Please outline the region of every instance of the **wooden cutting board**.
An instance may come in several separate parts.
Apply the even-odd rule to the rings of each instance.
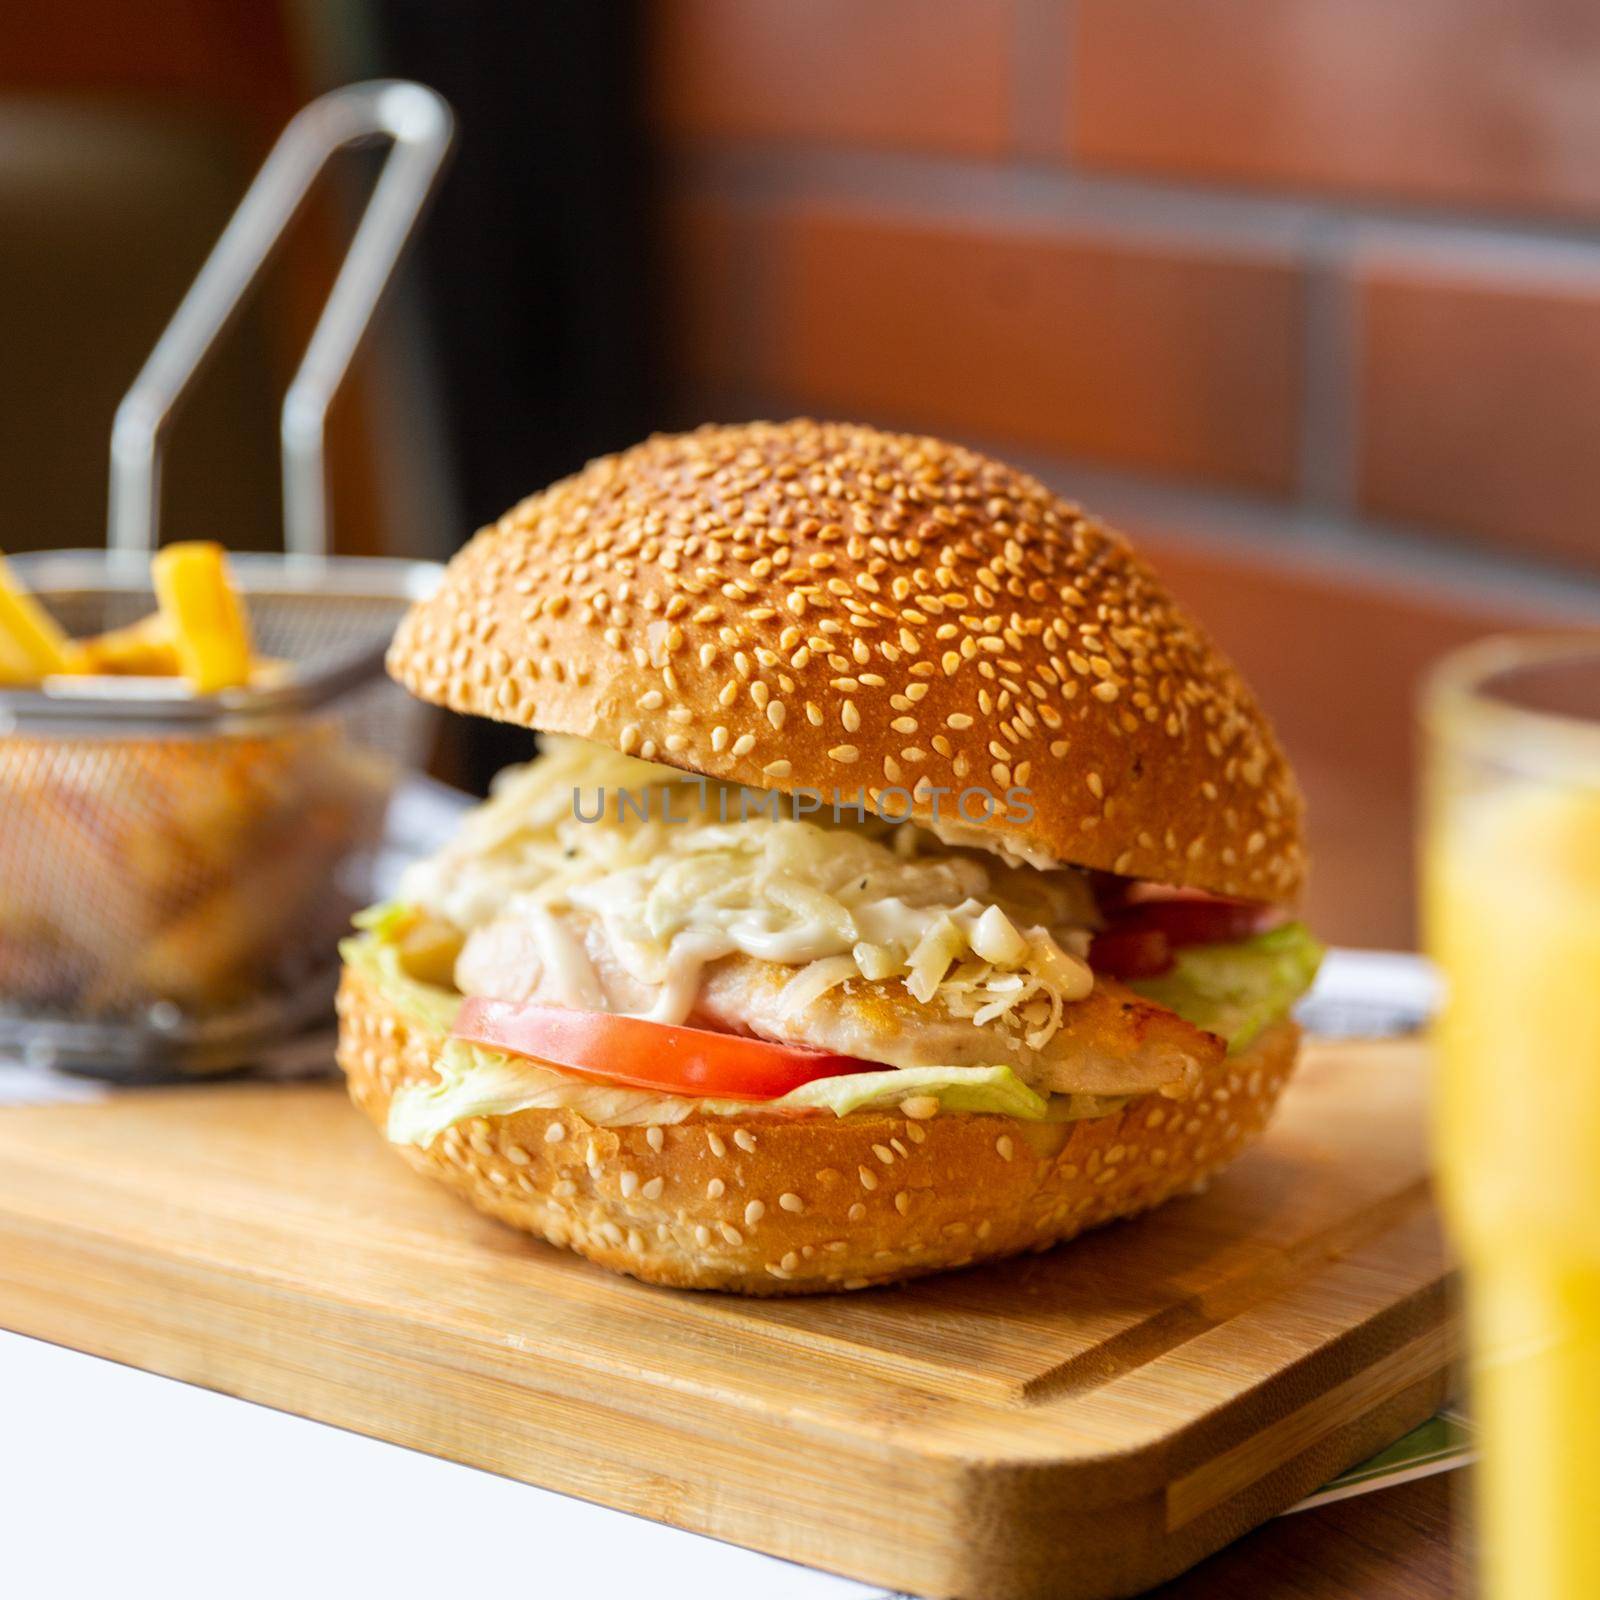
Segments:
[[[334,1087],[216,1086],[125,1095],[101,1104],[0,1110],[0,1325],[841,1573],[922,1595],[1087,1597],[1131,1594],[1177,1572],[1406,1431],[1445,1399],[1456,1329],[1423,1156],[1423,1047],[1392,1042],[1312,1047],[1266,1140],[1202,1195],[1021,1261],[887,1289],[818,1299],[757,1302],[649,1288],[532,1242],[474,1213],[402,1166]]]

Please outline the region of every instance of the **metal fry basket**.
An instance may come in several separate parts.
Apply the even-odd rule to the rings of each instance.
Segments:
[[[253,686],[206,696],[163,678],[56,677],[36,689],[0,689],[0,1053],[124,1081],[146,1081],[243,1068],[327,1011],[337,973],[336,940],[371,893],[371,872],[396,779],[420,758],[429,713],[384,678],[383,653],[404,609],[431,590],[441,570],[433,563],[329,556],[322,442],[325,414],[431,190],[451,140],[451,113],[438,96],[416,84],[380,81],[335,91],[302,110],[284,132],[119,409],[114,426],[108,548],[18,556],[12,564],[37,597],[74,636],[114,629],[155,609],[148,559],[158,542],[161,443],[171,413],[329,157],[342,147],[385,139],[391,148],[281,413],[286,553],[230,558],[260,655],[272,664]]]

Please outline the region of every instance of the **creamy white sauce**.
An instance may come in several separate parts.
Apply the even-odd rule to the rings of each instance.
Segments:
[[[1014,867],[953,849],[913,824],[838,826],[765,815],[724,822],[713,805],[708,821],[669,825],[658,806],[586,823],[573,814],[572,793],[671,788],[673,813],[693,819],[701,796],[681,775],[573,740],[555,740],[537,761],[504,776],[452,846],[406,874],[401,893],[472,933],[510,919],[532,934],[540,998],[579,1009],[614,1009],[580,925],[597,920],[607,955],[652,998],[633,1013],[677,1024],[690,1016],[707,965],[736,953],[796,969],[849,957],[881,979],[899,974],[914,997],[927,1002],[940,993],[957,1014],[994,1021],[1035,1000],[1046,1001],[1050,1021],[1030,1023],[1030,1045],[1058,1024],[1061,1003],[1086,994],[1092,982],[1084,960],[1095,909],[1080,874]],[[501,946],[469,940],[458,976],[465,992],[482,992],[485,962],[520,959],[515,939]]]

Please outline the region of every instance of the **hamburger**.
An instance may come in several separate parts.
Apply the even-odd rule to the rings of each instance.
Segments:
[[[1321,951],[1291,911],[1305,874],[1302,799],[1268,721],[1238,675],[1122,538],[1020,471],[936,439],[805,420],[702,428],[596,461],[480,530],[399,629],[388,660],[393,677],[426,702],[539,730],[540,754],[503,774],[448,846],[406,871],[397,900],[366,913],[344,949],[339,1058],[353,1098],[410,1164],[504,1222],[651,1283],[759,1294],[837,1292],[1038,1249],[1201,1186],[1261,1131],[1297,1057],[1293,1003],[1313,978]]]

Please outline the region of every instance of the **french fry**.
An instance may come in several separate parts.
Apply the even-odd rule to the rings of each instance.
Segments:
[[[135,622],[79,641],[83,670],[93,675],[174,677],[180,674],[179,658],[168,620],[158,611]]]
[[[33,599],[0,555],[0,685],[19,687],[38,684],[42,678],[73,671],[75,651],[71,642],[53,618]]]
[[[229,581],[223,548],[210,541],[176,543],[160,550],[152,559],[152,575],[160,610],[169,627],[182,673],[197,693],[210,693],[247,684],[252,672],[252,646],[246,615]]]

